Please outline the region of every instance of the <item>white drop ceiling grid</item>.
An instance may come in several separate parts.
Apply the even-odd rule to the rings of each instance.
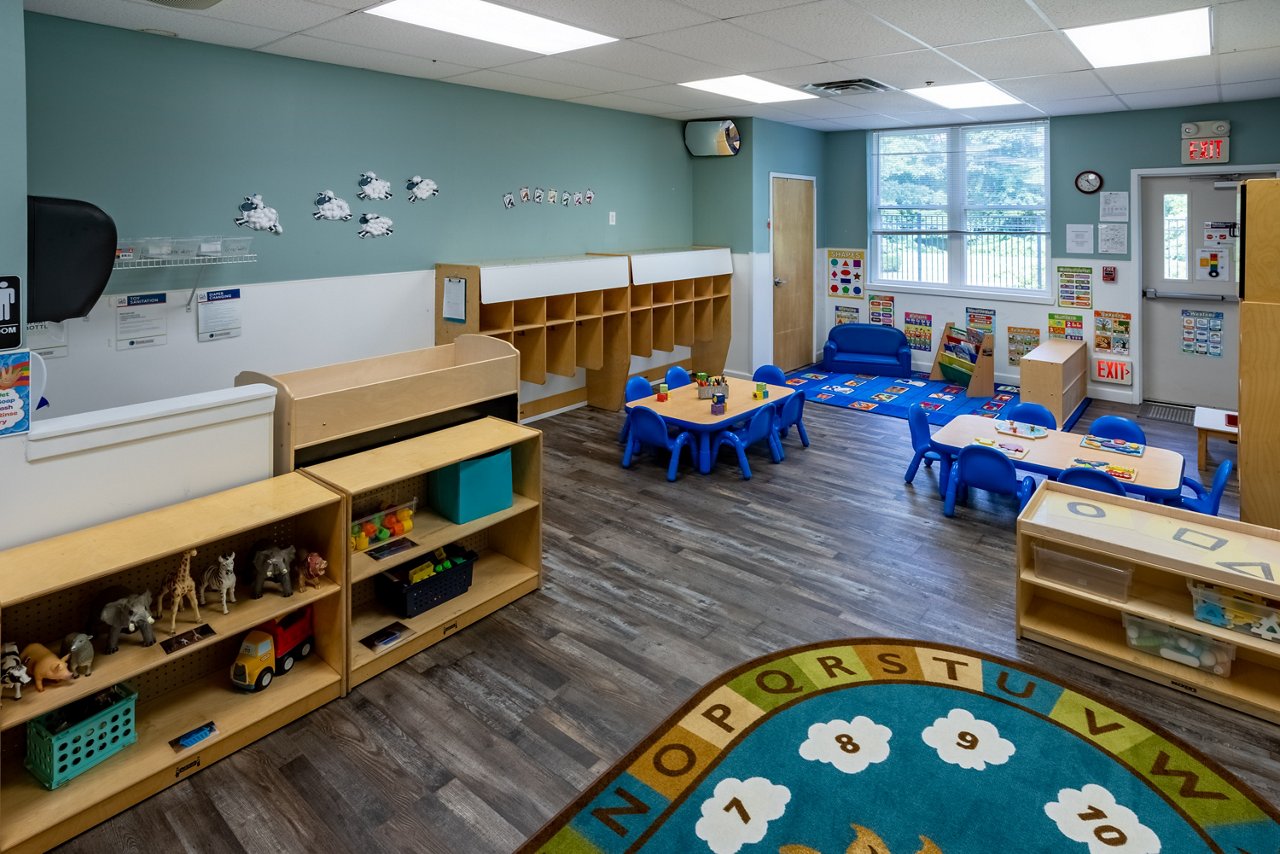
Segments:
[[[867,76],[898,89],[988,81],[1027,103],[998,109],[1000,119],[1017,119],[1280,97],[1280,0],[495,0],[501,4],[618,38],[616,42],[548,57],[396,22],[361,12],[381,4],[367,0],[223,0],[201,13],[169,9],[144,0],[23,0],[26,10],[120,28],[174,33],[181,38],[318,61],[683,120],[727,116],[755,116],[819,130],[874,129],[994,120],[992,110],[949,111],[900,91],[849,95],[760,106],[679,86],[681,82],[746,73],[789,87]],[[1212,6],[1213,55],[1093,71],[1062,29]]]

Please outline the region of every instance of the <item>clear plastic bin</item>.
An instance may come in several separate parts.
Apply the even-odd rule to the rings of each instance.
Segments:
[[[216,235],[202,236],[197,238],[199,243],[197,254],[204,257],[220,257],[223,253],[224,237]]]
[[[224,257],[236,257],[250,254],[250,248],[253,240],[252,236],[230,236],[221,238],[221,255]]]
[[[144,255],[151,258],[167,258],[171,256],[173,251],[173,239],[169,237],[147,237],[139,240]]]
[[[1037,577],[1076,588],[1121,603],[1128,601],[1133,571],[1131,567],[1116,567],[1083,559],[1036,544],[1034,548],[1035,557],[1034,570]]]
[[[141,255],[142,251],[140,241],[133,238],[118,238],[117,243],[115,257],[115,261],[130,261],[138,259]]]
[[[1184,631],[1173,626],[1125,613],[1123,617],[1127,643],[1132,648],[1223,677],[1229,677],[1237,646],[1192,632]]]
[[[403,536],[413,529],[413,516],[416,510],[417,498],[410,501],[353,520],[350,530],[350,544],[352,551],[359,552],[364,551],[387,540]]]
[[[171,257],[175,259],[190,259],[196,257],[200,243],[199,239],[195,238],[175,238],[172,242],[172,252]]]
[[[1258,595],[1189,578],[1187,584],[1194,601],[1193,615],[1199,621],[1280,643],[1280,602]]]

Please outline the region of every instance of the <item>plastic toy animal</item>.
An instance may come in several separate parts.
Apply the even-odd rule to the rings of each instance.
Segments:
[[[44,681],[57,682],[73,679],[73,675],[67,664],[68,657],[60,658],[42,644],[35,643],[25,646],[20,657],[22,663],[30,673],[38,693],[44,691]]]
[[[312,587],[319,588],[318,579],[326,574],[328,563],[322,556],[315,552],[302,549],[299,554],[295,564],[297,571],[297,590],[306,591],[309,581]]]
[[[296,552],[295,547],[280,548],[272,546],[267,546],[256,551],[253,557],[253,565],[252,598],[257,599],[262,598],[265,581],[274,581],[280,586],[282,595],[289,598],[292,594],[291,568]]]
[[[141,632],[142,646],[146,647],[156,644],[151,624],[155,621],[150,612],[152,598],[149,590],[139,594],[130,594],[117,588],[114,592],[103,593],[107,600],[99,612],[99,619],[107,626],[109,631],[105,654],[117,653],[120,635]],[[121,593],[125,594],[117,598],[111,598]]]
[[[91,675],[95,652],[92,643],[92,636],[84,633],[73,633],[67,635],[62,642],[60,654],[67,658],[73,678]]]
[[[16,643],[6,642],[0,650],[0,695],[3,691],[3,688],[8,687],[13,689],[15,700],[21,699],[22,685],[29,683],[31,679],[19,656]]]
[[[195,619],[198,624],[201,620],[198,607],[195,584],[190,572],[191,558],[197,554],[197,550],[191,549],[182,553],[178,568],[165,581],[157,598],[156,607],[156,616],[160,617],[163,613],[166,597],[171,600],[171,634],[176,633],[176,616],[182,605],[184,599],[188,600],[195,613]]]
[[[232,604],[236,602],[235,594],[236,578],[234,567],[234,552],[225,556],[218,556],[216,562],[208,567],[203,576],[202,584],[199,594],[199,601],[201,605],[206,605],[206,592],[211,589],[216,593],[220,593],[222,600],[222,614],[228,614],[228,595]]]

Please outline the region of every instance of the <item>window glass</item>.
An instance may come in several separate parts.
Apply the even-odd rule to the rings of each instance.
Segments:
[[[1163,241],[1164,279],[1188,280],[1188,194],[1165,194],[1163,198]]]

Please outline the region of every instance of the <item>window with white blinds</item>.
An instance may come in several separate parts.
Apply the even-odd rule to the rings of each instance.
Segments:
[[[1021,293],[1046,293],[1049,249],[1048,196],[1048,125],[1047,121],[875,132],[871,159],[872,217],[872,281],[951,289],[1011,290]]]

